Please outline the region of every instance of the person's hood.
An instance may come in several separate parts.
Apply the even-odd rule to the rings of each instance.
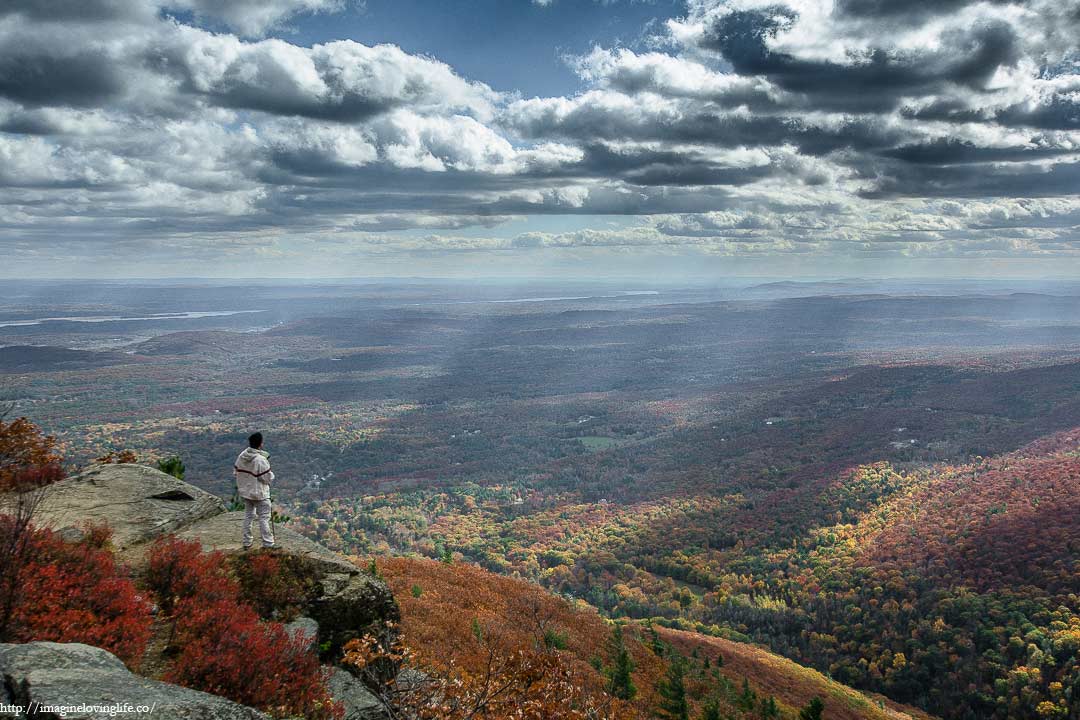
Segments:
[[[252,462],[257,456],[268,457],[268,452],[264,451],[264,450],[247,447],[241,454],[239,459],[243,462],[248,463]]]

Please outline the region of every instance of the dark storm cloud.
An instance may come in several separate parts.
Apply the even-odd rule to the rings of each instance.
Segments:
[[[929,104],[919,107],[904,107],[901,111],[902,116],[911,120],[928,121],[942,121],[956,123],[993,123],[1011,127],[1024,127],[1051,130],[1080,130],[1080,94],[1075,91],[1071,93],[1054,93],[1047,99],[1042,99],[1038,102],[1027,101],[1002,108],[982,107],[972,103],[971,99],[949,98],[936,99]]]
[[[814,123],[800,117],[784,115],[755,115],[723,112],[704,106],[689,104],[671,108],[651,108],[644,104],[628,112],[624,106],[605,104],[601,98],[594,102],[578,102],[569,106],[532,101],[513,106],[504,120],[513,130],[529,138],[557,137],[585,143],[596,139],[701,143],[718,147],[771,146],[792,144],[808,155],[817,156],[841,150],[871,151],[890,148],[911,137],[902,129],[890,126],[871,116],[844,116],[829,122]]]
[[[797,20],[798,14],[786,7],[778,6],[767,10],[730,12],[717,19],[699,41],[700,46],[720,53],[740,75],[764,76],[786,91],[814,96],[822,108],[843,108],[857,112],[883,112],[897,107],[902,97],[936,94],[947,83],[982,90],[999,67],[1015,65],[1020,56],[1016,32],[1004,22],[987,23],[965,31],[954,31],[945,38],[947,45],[941,51],[917,53],[875,48],[844,63],[805,59],[769,48],[779,30]]]
[[[368,119],[405,105],[405,100],[398,98],[379,99],[342,95],[326,103],[297,94],[284,92],[278,93],[271,92],[263,83],[251,83],[247,79],[227,78],[220,88],[207,95],[214,104],[227,108],[255,110],[278,115],[296,116],[344,122],[353,122]]]
[[[1071,130],[1080,130],[1080,93],[1075,92],[1071,96],[1055,95],[1048,102],[1034,107],[1025,104],[1012,106],[998,112],[995,117],[999,122],[1010,125],[1021,125],[1048,129]]]
[[[929,17],[949,14],[972,4],[974,0],[837,0],[835,13],[862,18],[873,18],[882,19],[905,18],[922,21]],[[1008,4],[1008,0],[990,0],[998,4]]]
[[[48,22],[78,21],[83,22],[94,22],[143,17],[152,17],[153,9],[150,4],[132,0],[5,0],[0,5],[0,17],[18,14],[34,20]]]
[[[62,131],[55,121],[40,112],[29,111],[14,113],[0,121],[0,132],[25,135],[51,135]]]
[[[101,51],[86,50],[69,54],[54,55],[49,52],[35,49],[25,53],[11,53],[0,49],[0,96],[31,106],[64,106],[87,107],[99,106],[122,93],[125,87],[121,69]]]
[[[977,163],[1024,162],[1044,158],[1049,158],[1075,154],[1075,148],[1032,145],[1028,147],[981,147],[973,142],[948,138],[943,138],[928,143],[908,144],[884,151],[882,155],[909,163],[923,165],[929,164],[938,165],[972,164]]]
[[[246,36],[256,36],[298,12],[320,12],[342,7],[346,3],[339,0],[5,0],[0,6],[0,17],[18,14],[36,21],[49,22],[75,21],[80,22],[100,22],[116,20],[151,20],[160,12],[189,11],[198,17],[238,30]]]
[[[602,144],[593,143],[583,148],[586,153],[581,162],[561,168],[557,174],[561,176],[582,177],[620,178],[633,185],[642,186],[710,186],[745,185],[775,173],[775,169],[767,165],[744,167],[725,166],[702,156],[698,153],[640,148],[617,150]]]
[[[929,21],[955,14],[981,4],[985,4],[996,8],[1017,7],[1042,16],[1044,20],[1059,25],[1080,24],[1080,7],[1070,1],[1050,0],[837,0],[833,13],[839,18],[875,23],[885,32],[897,27],[925,25]]]
[[[717,166],[706,162],[682,160],[674,163],[656,163],[637,167],[621,176],[627,182],[633,185],[642,186],[742,186],[775,175],[775,170],[769,166],[743,167],[727,167]]]
[[[1051,197],[1075,195],[1080,185],[1080,162],[1062,162],[1048,167],[1036,164],[1019,163],[987,173],[980,166],[964,165],[958,166],[914,164],[896,162],[876,164],[873,171],[876,176],[875,188],[862,193],[865,198],[881,198],[908,196],[968,198],[1009,197]]]

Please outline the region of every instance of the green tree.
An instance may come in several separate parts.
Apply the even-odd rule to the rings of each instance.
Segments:
[[[179,480],[183,480],[185,475],[185,466],[181,458],[177,454],[173,456],[159,460],[157,464],[157,469],[164,473],[172,476]]]
[[[654,626],[650,622],[647,627],[649,636],[649,643],[650,647],[655,654],[660,657],[663,657],[666,649],[664,644]]]
[[[543,634],[543,644],[546,649],[551,650],[563,650],[567,647],[568,638],[565,633],[561,633],[557,630],[553,628],[546,628]]]
[[[743,710],[748,711],[752,711],[757,703],[757,697],[750,685],[748,679],[744,676],[741,691],[739,698],[739,703]]]
[[[634,663],[625,645],[622,626],[615,623],[608,644],[608,651],[613,665],[606,671],[609,682],[609,692],[615,697],[626,700],[632,699],[637,693],[632,678]]]
[[[658,716],[667,720],[689,720],[689,709],[684,681],[685,671],[685,662],[683,658],[677,657],[670,663],[665,677],[661,679],[657,686],[657,691],[660,697],[658,708]]]
[[[723,720],[721,713],[719,701],[715,698],[708,698],[703,704],[700,720]]]
[[[799,720],[822,720],[824,707],[824,704],[820,697],[814,697],[807,705],[800,710],[799,716]]]

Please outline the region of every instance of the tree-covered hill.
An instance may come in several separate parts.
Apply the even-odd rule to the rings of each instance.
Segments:
[[[534,584],[498,575],[472,565],[402,557],[379,558],[377,567],[395,593],[401,606],[403,637],[423,668],[457,678],[466,683],[479,683],[493,665],[509,675],[525,673],[530,666],[518,654],[545,656],[550,663],[549,674],[529,696],[555,704],[554,690],[542,686],[566,678],[572,679],[568,686],[578,705],[598,708],[602,717],[623,719],[665,717],[663,708],[670,691],[672,667],[678,668],[690,718],[794,718],[817,697],[824,702],[825,716],[831,720],[895,720],[927,718],[920,712],[862,694],[805,667],[748,644],[634,622],[617,624],[603,618],[590,606],[553,595]],[[619,667],[630,668],[629,674],[620,676]],[[626,653],[620,666],[620,646]]]

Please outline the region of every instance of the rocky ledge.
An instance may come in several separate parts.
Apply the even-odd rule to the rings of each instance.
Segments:
[[[103,649],[76,643],[32,642],[24,644],[0,644],[0,697],[4,701],[0,716],[52,718],[92,718],[125,717],[182,718],[190,720],[267,720],[267,716],[253,709],[213,695],[141,677],[130,672],[118,658]]]
[[[119,550],[150,542],[163,535],[175,532],[196,522],[226,512],[225,504],[216,496],[152,468],[130,464],[102,464],[50,486],[34,520],[37,524],[60,530],[67,528],[76,531],[86,525],[106,524],[111,528],[113,542]]]
[[[64,535],[78,538],[87,524],[110,526],[114,543],[122,558],[137,568],[143,564],[148,548],[160,537],[171,534],[200,542],[205,549],[233,553],[243,552],[240,543],[242,513],[228,512],[220,498],[152,468],[127,464],[99,465],[50,487],[36,521]],[[67,719],[112,717],[107,705],[154,705],[153,717],[160,720],[214,718],[264,718],[262,713],[215,696],[138,676],[128,671],[119,659],[102,649],[79,644],[35,642],[18,645],[0,645],[0,701],[7,706],[68,706]],[[335,664],[345,643],[370,631],[389,632],[400,620],[398,605],[387,585],[339,555],[280,524],[276,529],[277,553],[288,556],[312,575],[314,589],[299,620],[289,625],[290,630],[303,633],[321,652],[324,662]],[[334,697],[344,706],[346,720],[372,720],[383,717],[378,702],[359,680],[340,667],[333,667],[329,687]],[[42,713],[37,717],[61,717]]]

